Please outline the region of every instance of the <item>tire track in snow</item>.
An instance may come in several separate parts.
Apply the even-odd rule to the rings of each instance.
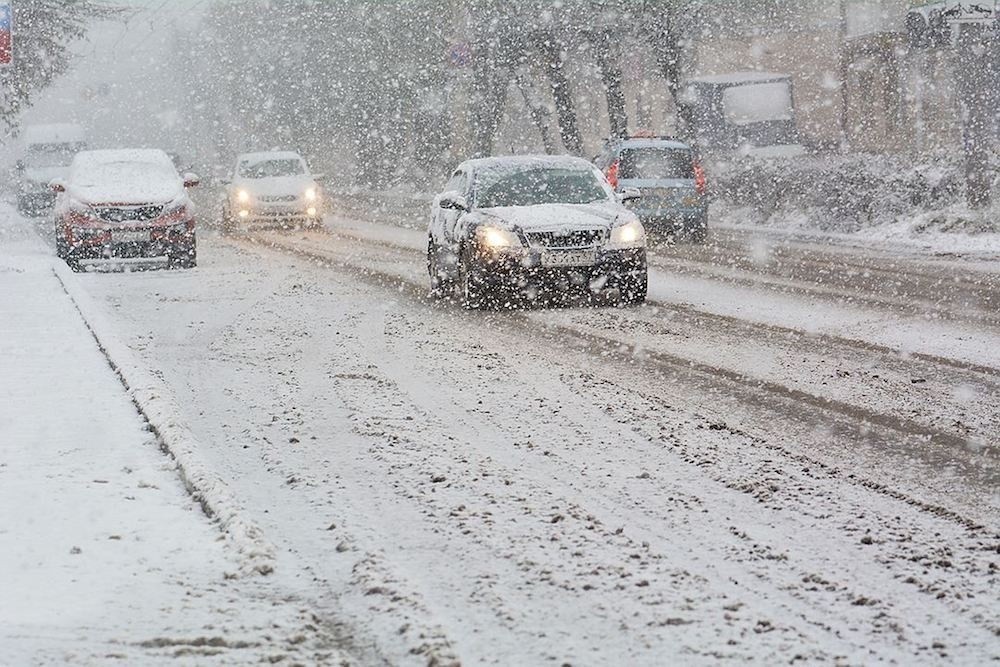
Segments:
[[[864,597],[863,595],[858,595],[858,596],[853,599],[860,599]],[[803,576],[809,577],[812,575],[808,574],[808,573]],[[819,581],[822,581],[822,578],[820,578]],[[383,279],[386,276],[382,276]]]

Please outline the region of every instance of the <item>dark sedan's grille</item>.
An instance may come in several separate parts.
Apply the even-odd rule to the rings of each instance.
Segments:
[[[160,216],[163,210],[163,205],[146,205],[148,206],[96,207],[94,209],[98,217],[103,221],[113,223],[142,222],[154,220]]]
[[[296,201],[298,197],[295,195],[280,195],[278,196],[261,196],[259,201],[270,203],[283,203],[292,202]]]
[[[564,232],[547,231],[543,232],[527,232],[527,237],[531,246],[550,248],[590,248],[601,244],[604,240],[605,230],[601,229],[593,229],[589,230],[575,230]]]

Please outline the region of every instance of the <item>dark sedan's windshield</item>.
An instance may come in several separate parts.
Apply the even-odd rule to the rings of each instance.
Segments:
[[[300,175],[304,173],[304,167],[300,161],[293,159],[274,159],[242,164],[240,168],[240,176],[246,178],[254,179]]]
[[[576,169],[544,168],[534,168],[505,174],[479,185],[476,198],[476,205],[485,208],[511,206],[524,206],[561,203],[566,204],[583,204],[606,200],[608,195],[601,182],[593,172]]]

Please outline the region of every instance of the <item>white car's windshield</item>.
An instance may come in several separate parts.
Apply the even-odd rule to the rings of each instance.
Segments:
[[[507,173],[479,184],[476,196],[476,205],[483,208],[548,204],[584,204],[607,200],[609,194],[594,172],[577,169],[545,168],[530,168],[524,170]]]
[[[294,159],[272,159],[254,162],[246,162],[240,165],[239,175],[244,178],[255,179],[301,175],[305,173],[305,168],[301,161]]]

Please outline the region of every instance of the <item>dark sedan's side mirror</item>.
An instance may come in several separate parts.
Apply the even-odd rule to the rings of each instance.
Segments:
[[[620,200],[624,203],[637,201],[642,198],[642,193],[638,188],[632,187],[625,187],[620,194]]]
[[[439,200],[439,206],[443,209],[465,211],[469,211],[470,208],[464,196],[456,192],[447,192],[442,195]]]
[[[183,184],[185,188],[192,188],[198,186],[200,183],[200,178],[196,174],[188,172],[184,174],[183,179]]]

